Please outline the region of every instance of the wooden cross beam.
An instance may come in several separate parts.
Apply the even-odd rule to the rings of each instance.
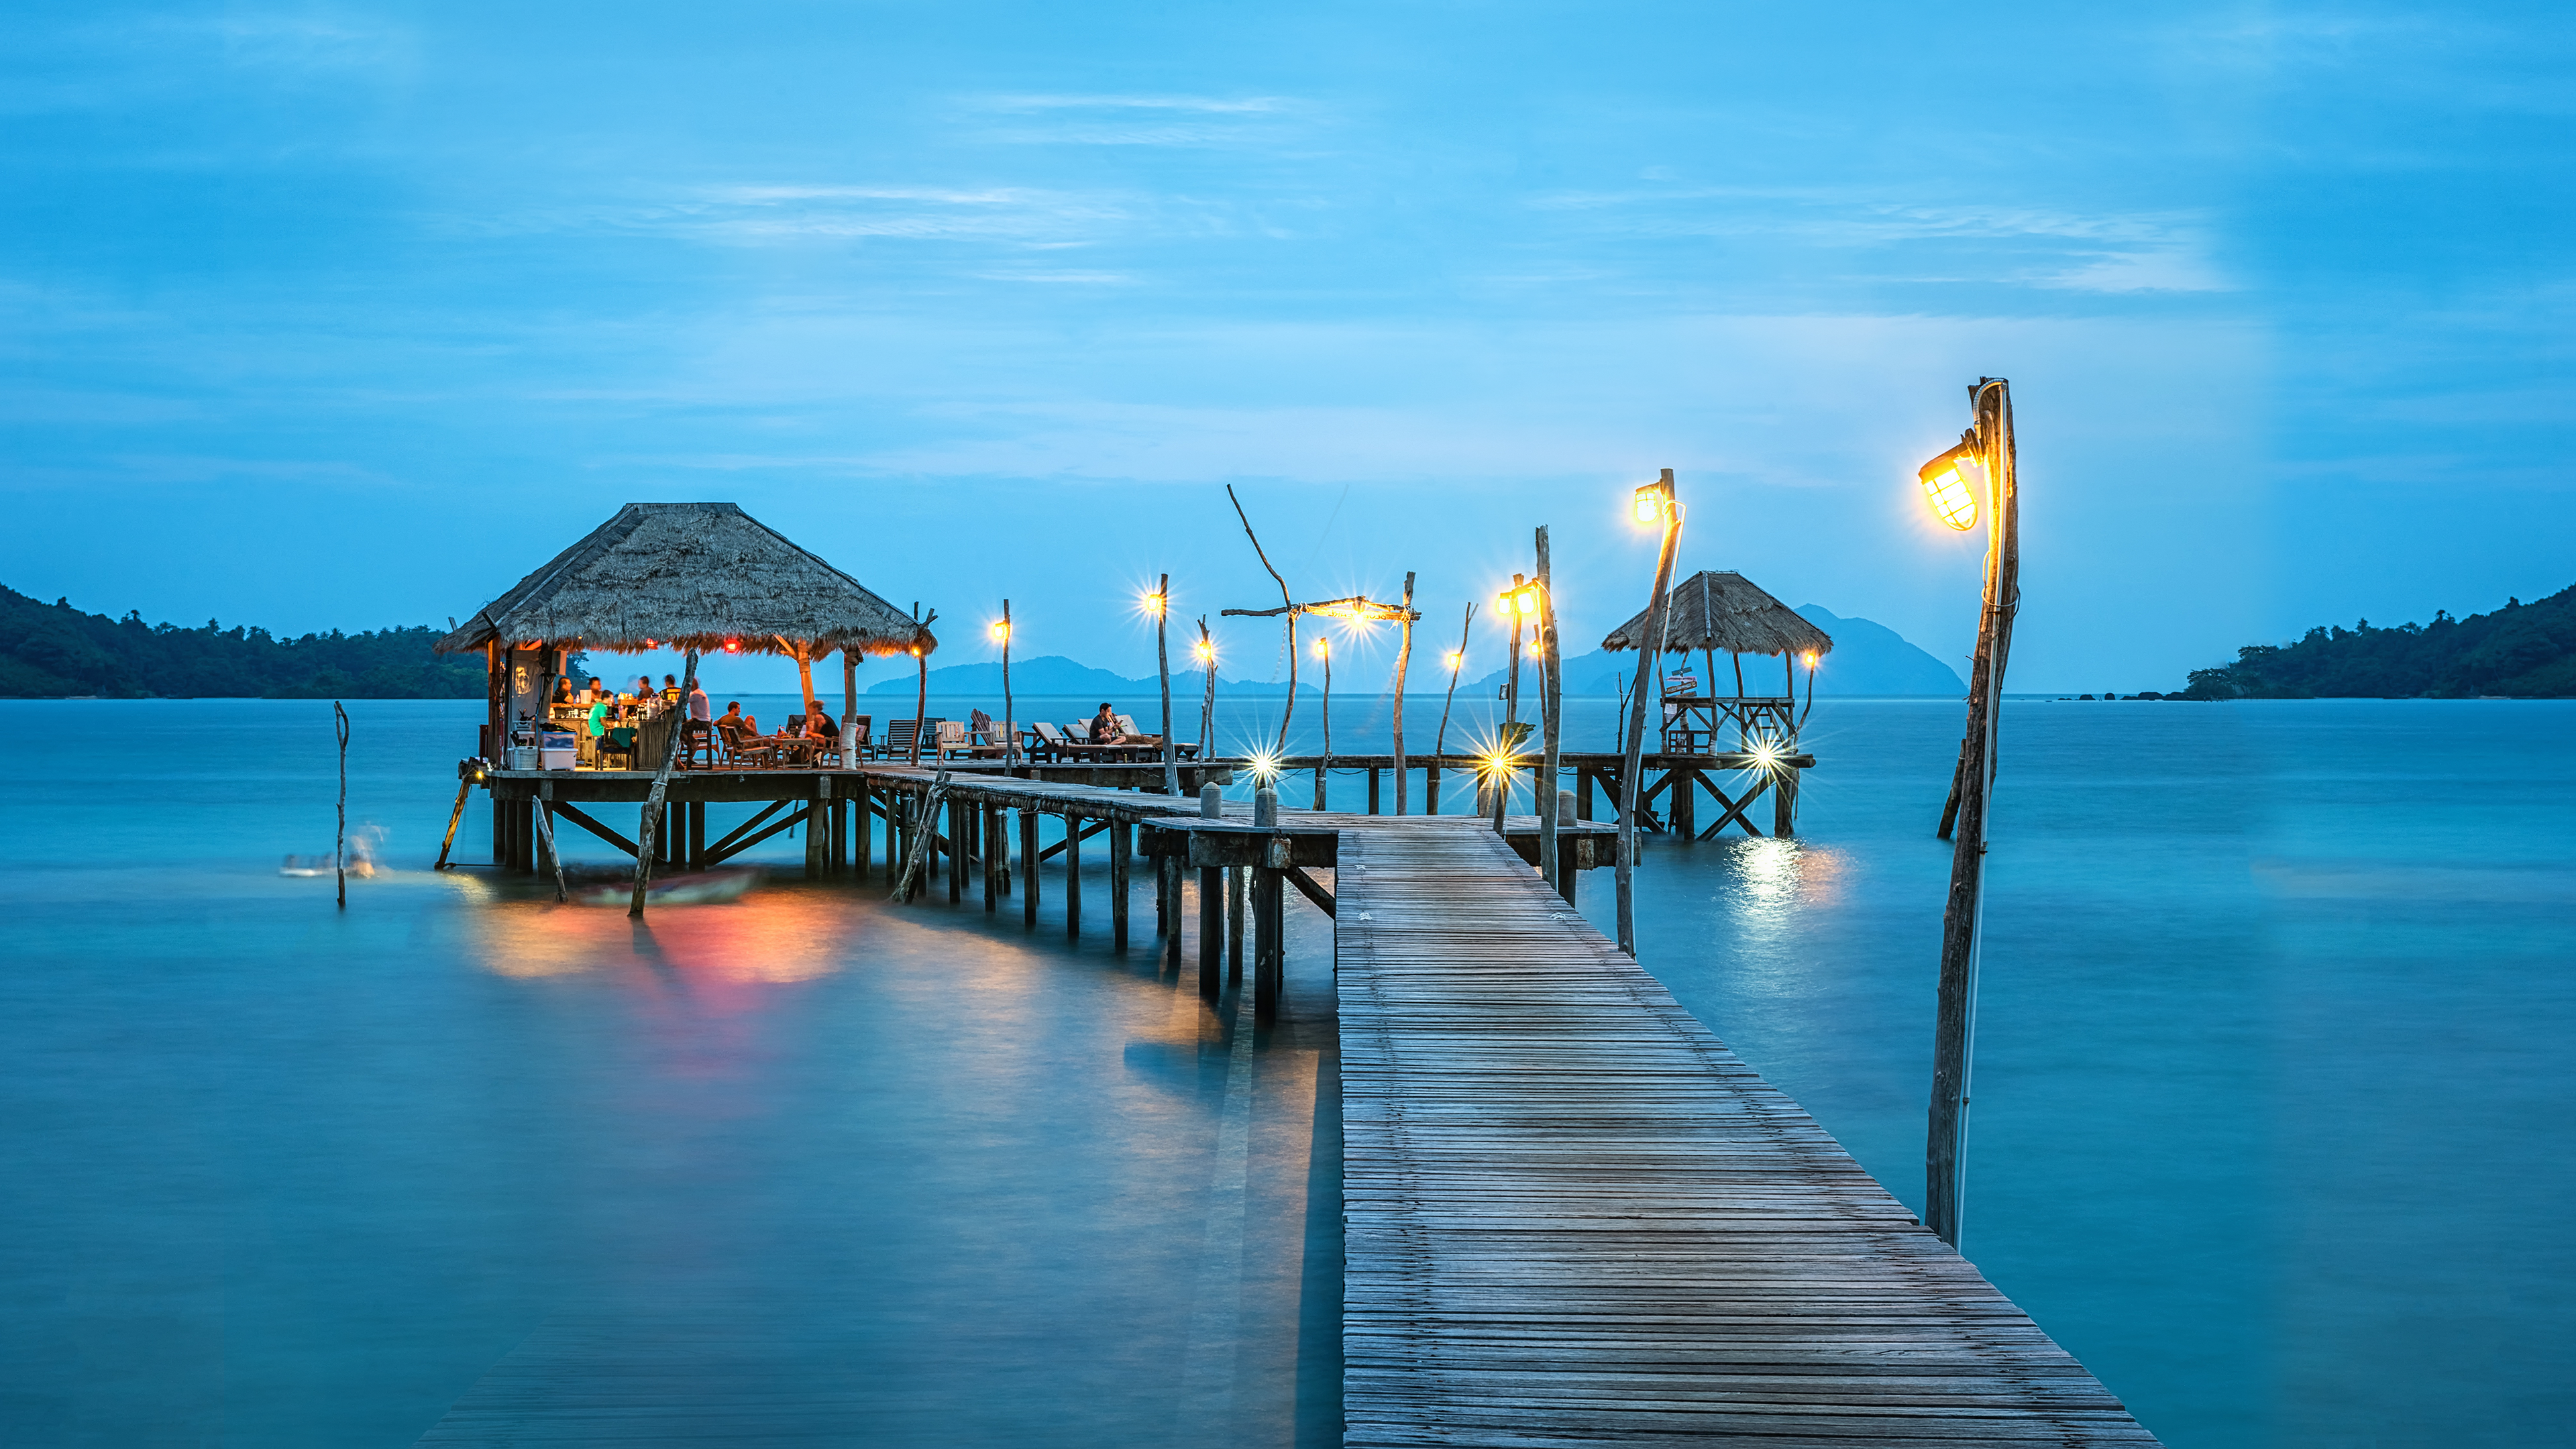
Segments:
[[[1420,612],[1397,605],[1379,603],[1362,596],[1352,596],[1347,598],[1278,607],[1264,610],[1226,609],[1220,611],[1222,616],[1241,617],[1273,617],[1289,614],[1367,621],[1420,621]]]

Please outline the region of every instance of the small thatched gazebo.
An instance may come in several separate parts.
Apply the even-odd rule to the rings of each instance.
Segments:
[[[1690,715],[1705,713],[1712,738],[1720,715],[1732,717],[1744,733],[1768,736],[1794,736],[1795,726],[1788,709],[1795,695],[1794,670],[1800,656],[1808,656],[1811,680],[1814,660],[1834,648],[1829,635],[1735,571],[1702,571],[1671,586],[1662,648],[1665,653],[1701,652],[1708,663],[1709,679],[1696,695],[1667,695],[1667,732],[1690,728]],[[1741,655],[1784,655],[1784,694],[1777,699],[1749,696],[1744,686]],[[1638,648],[1646,631],[1647,613],[1641,612],[1606,636],[1601,647],[1610,653]],[[1737,688],[1731,701],[1717,694],[1713,654],[1721,649],[1731,654]]]
[[[810,706],[812,660],[839,649],[850,660],[862,655],[928,655],[938,645],[926,627],[846,574],[754,519],[733,503],[634,503],[491,602],[434,647],[441,652],[484,651],[490,664],[492,716],[485,757],[505,743],[509,724],[520,714],[538,717],[569,652],[580,649],[626,652],[665,647],[708,653],[770,653],[796,658]]]

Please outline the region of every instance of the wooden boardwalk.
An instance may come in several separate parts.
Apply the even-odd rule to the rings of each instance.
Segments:
[[[2114,1397],[1968,1264],[1924,1229],[1797,1105],[1756,1076],[1651,978],[1563,904],[1496,836],[1459,823],[1379,818],[1343,833],[1336,889],[1345,1140],[1347,1445],[1544,1446],[1725,1440],[1818,1448],[1926,1442],[2073,1445],[2154,1443]]]

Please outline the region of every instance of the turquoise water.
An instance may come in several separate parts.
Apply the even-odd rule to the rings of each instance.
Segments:
[[[0,1002],[8,1189],[0,1195],[0,1440],[13,1445],[404,1445],[506,1378],[494,1368],[565,1348],[716,1397],[784,1377],[828,1391],[817,1410],[840,1438],[888,1444],[1336,1443],[1337,1205],[1327,934],[1299,910],[1287,1022],[1253,1035],[1137,948],[1113,954],[1096,875],[1082,942],[1066,944],[1055,877],[1038,932],[933,898],[914,907],[786,877],[741,907],[671,908],[638,932],[617,912],[554,908],[523,881],[427,873],[477,704],[357,703],[351,819],[384,827],[388,871],[332,911],[329,882],[278,877],[277,858],[331,847],[329,706],[298,702],[8,702],[0,714],[19,740],[132,742],[87,759],[55,744],[0,831],[14,960]],[[2007,707],[1964,1249],[2174,1445],[2518,1444],[2576,1439],[2576,1267],[2554,1221],[2574,1182],[2576,707],[2558,703],[2330,702],[2205,706],[2018,701]],[[1799,840],[1655,845],[1639,878],[1644,963],[1909,1203],[1917,1203],[1944,846],[1930,838],[1958,738],[1955,702],[1820,701]],[[1384,701],[1336,701],[1336,748],[1384,749]],[[1277,702],[1227,710],[1220,739],[1263,736]],[[1569,701],[1575,743],[1608,737],[1607,702]],[[1483,701],[1460,704],[1451,742],[1489,722]],[[1607,912],[1607,872],[1587,877],[1586,909]],[[1419,750],[1438,701],[1410,706]],[[485,858],[479,808],[459,854]],[[1090,699],[1020,712],[1078,719]]]

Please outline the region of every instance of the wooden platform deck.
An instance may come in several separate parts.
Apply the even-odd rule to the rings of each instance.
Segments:
[[[1759,1078],[1488,833],[1433,821],[1376,820],[1343,834],[1336,882],[1347,1233],[1345,1401],[1349,1446],[1590,1446],[1703,1440],[1824,1446],[1948,1443],[2081,1445],[2155,1442],[2090,1374],[1880,1187],[1798,1106]]]

